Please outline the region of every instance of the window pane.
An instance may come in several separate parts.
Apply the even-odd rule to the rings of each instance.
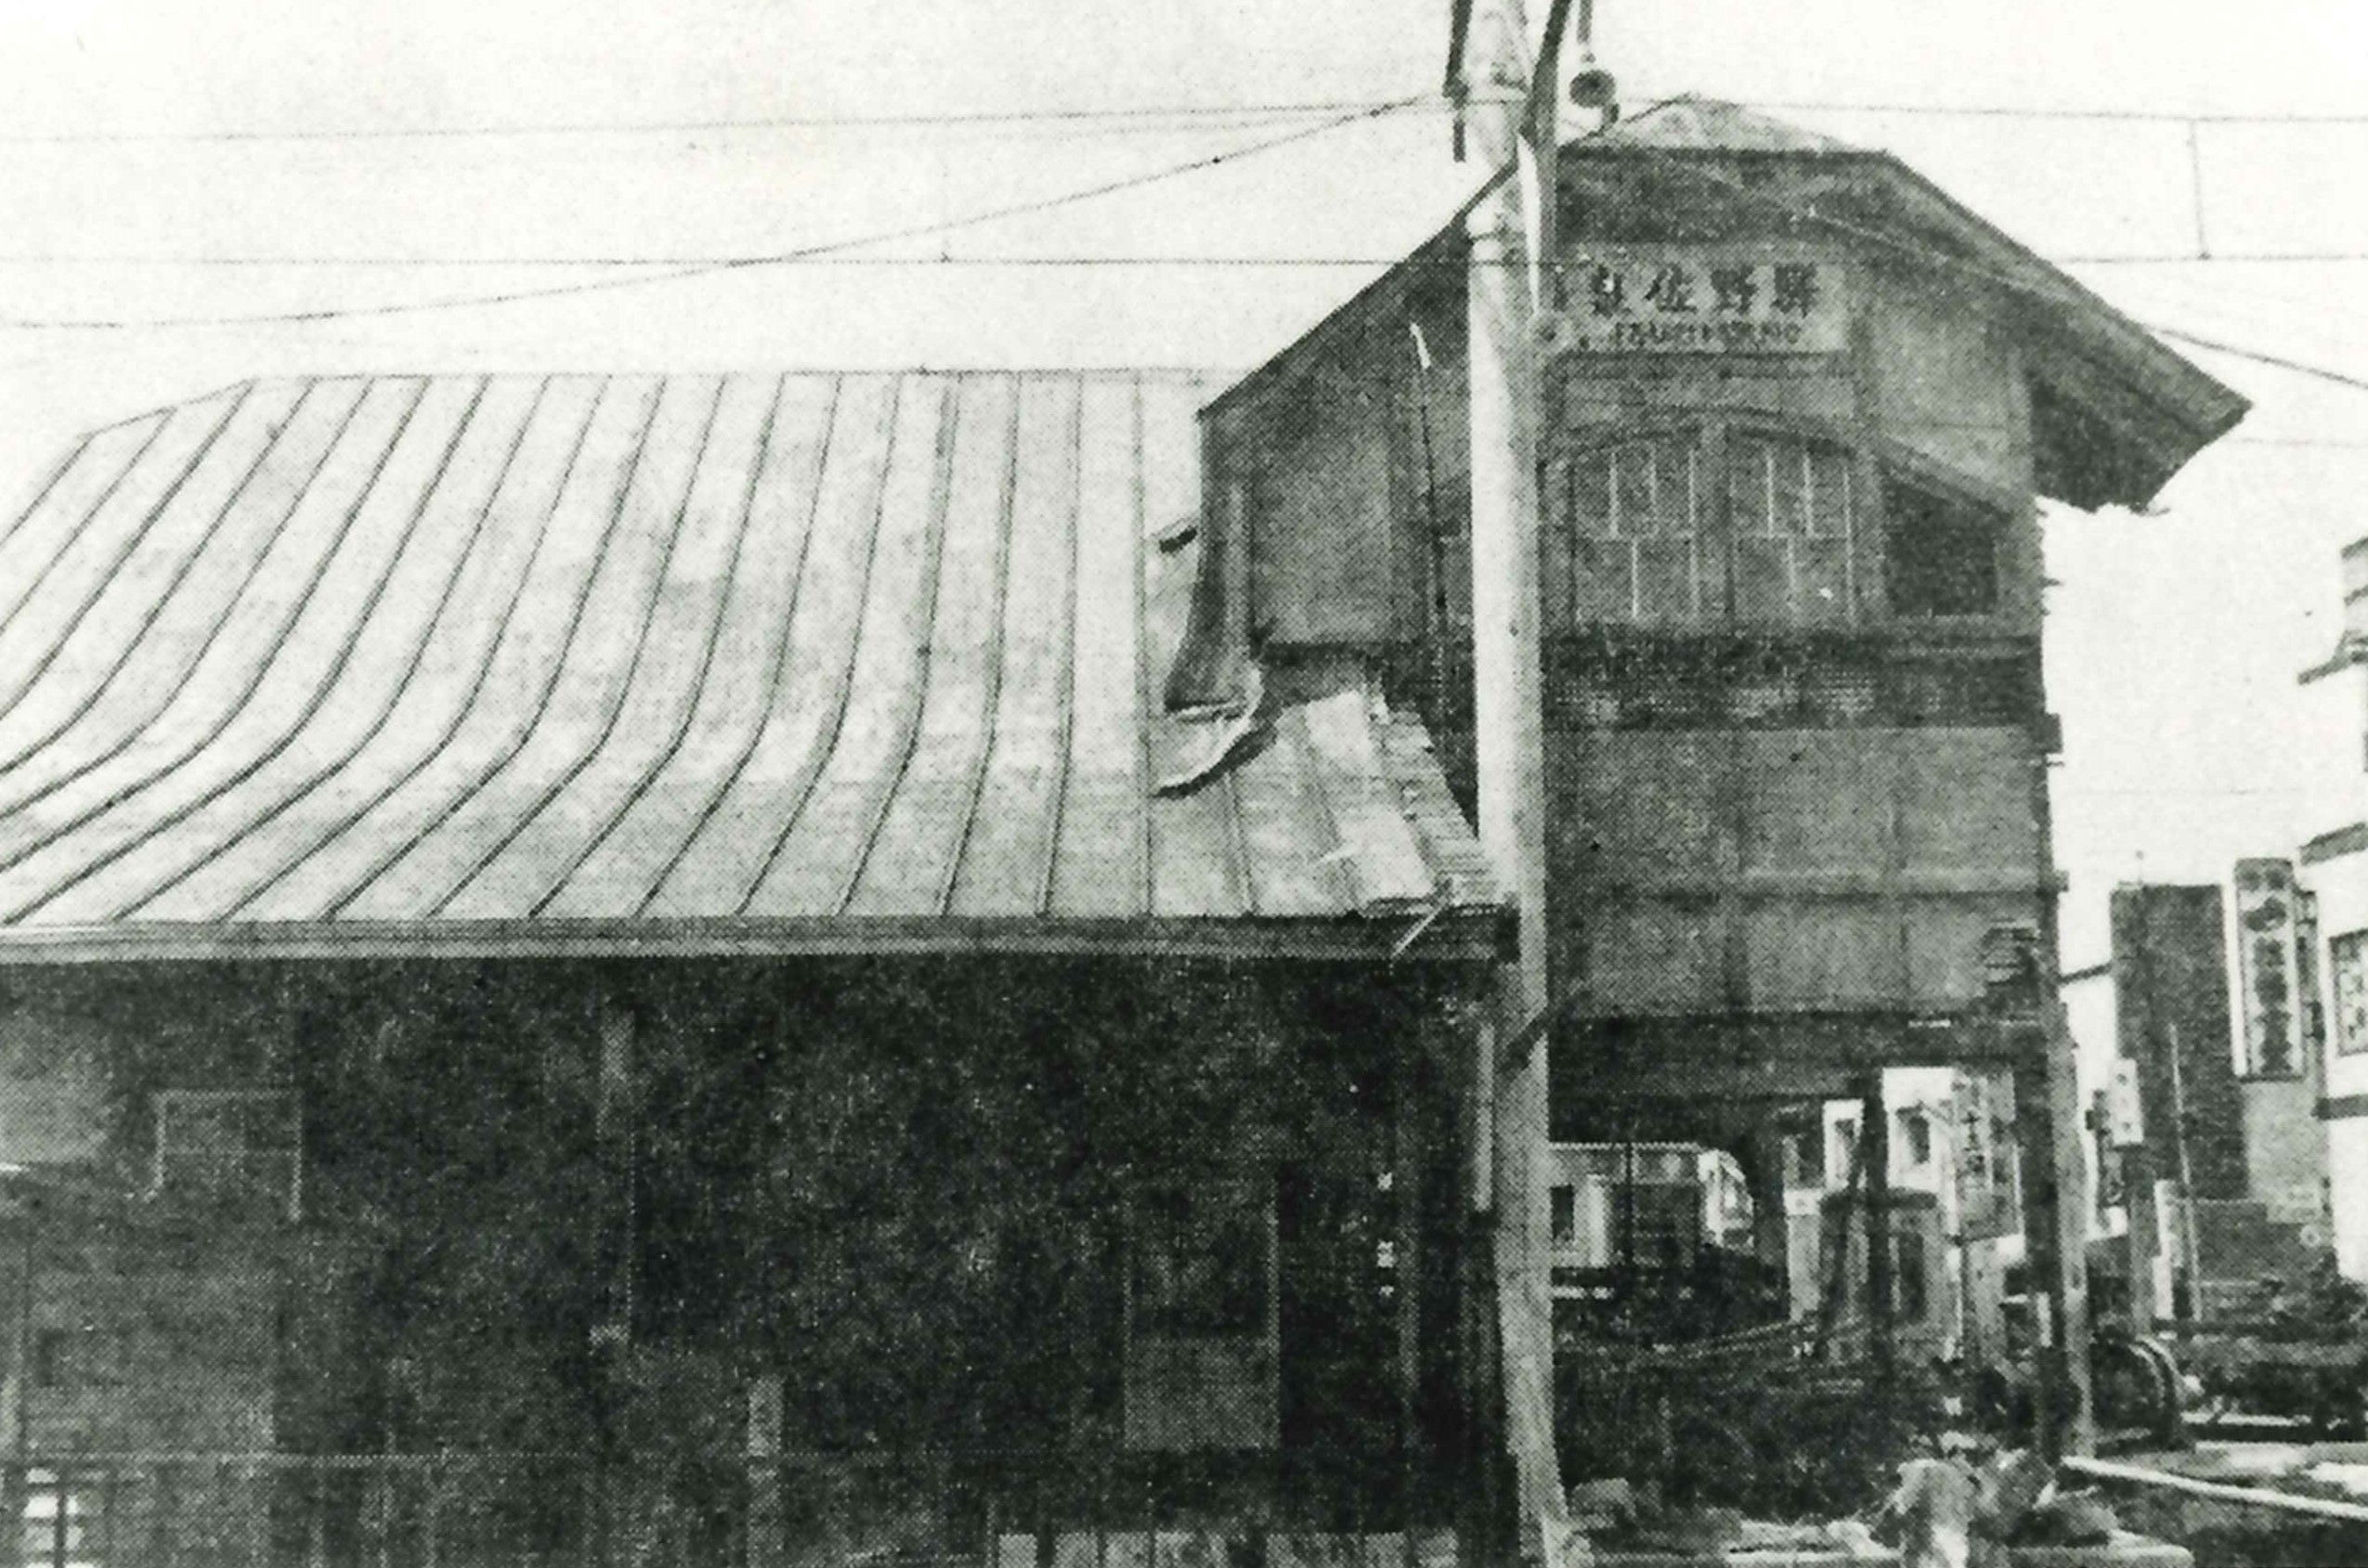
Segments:
[[[1788,442],[1769,447],[1774,531],[1790,536],[1808,533],[1810,526],[1809,474],[1811,460],[1809,449],[1803,444]]]
[[[1791,619],[1789,551],[1785,541],[1743,537],[1736,541],[1735,595],[1737,617],[1746,621],[1780,622]]]
[[[1615,455],[1613,532],[1632,536],[1652,531],[1657,509],[1653,453],[1649,446],[1633,445],[1619,448]]]
[[[1578,612],[1581,621],[1627,622],[1633,618],[1634,605],[1632,556],[1633,547],[1624,541],[1580,539],[1573,562]]]
[[[1730,437],[1728,451],[1728,490],[1732,530],[1737,538],[1763,536],[1772,532],[1770,465],[1770,447],[1764,440],[1737,433]]]
[[[1809,532],[1816,536],[1847,540],[1851,533],[1850,503],[1854,478],[1851,455],[1836,447],[1812,448],[1810,470],[1810,501]]]
[[[1798,567],[1800,595],[1797,618],[1807,625],[1847,625],[1852,618],[1845,543],[1837,539],[1803,539],[1790,546]]]
[[[1993,512],[1895,480],[1887,486],[1886,576],[1893,612],[1919,617],[1994,614],[1997,606],[1998,580],[1997,549],[2002,520]]]
[[[1610,482],[1611,456],[1607,453],[1590,453],[1574,460],[1570,479],[1570,514],[1574,531],[1581,536],[1601,536],[1610,532]]]
[[[1637,544],[1637,617],[1641,622],[1663,624],[1691,621],[1698,616],[1695,544],[1691,539],[1646,540]]]

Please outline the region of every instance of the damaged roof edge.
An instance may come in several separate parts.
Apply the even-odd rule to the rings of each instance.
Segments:
[[[1502,912],[1493,905],[1375,911],[1343,918],[947,920],[845,917],[651,920],[500,920],[432,924],[402,920],[162,924],[125,923],[0,932],[0,968],[113,963],[402,958],[423,960],[501,959],[1027,955],[1133,955],[1214,959],[1364,962],[1395,957],[1410,934],[1419,937],[1403,957],[1416,961],[1482,962],[1496,957]]]

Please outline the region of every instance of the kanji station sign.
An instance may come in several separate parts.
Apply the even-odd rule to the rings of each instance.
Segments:
[[[2292,1077],[2302,1072],[2296,909],[2298,901],[2291,863],[2277,859],[2246,859],[2235,862],[2234,884],[2238,967],[2243,1023],[2243,1071],[2249,1077]]]
[[[1667,354],[1833,354],[1848,347],[1850,305],[1845,266],[1832,255],[1793,247],[1738,246],[1644,246],[1607,249],[1560,263],[1548,272],[1546,310],[1539,316],[1541,345],[1545,352],[1626,356]]]

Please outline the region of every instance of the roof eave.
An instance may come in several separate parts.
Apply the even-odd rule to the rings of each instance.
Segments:
[[[773,957],[1028,955],[1094,955],[1352,962],[1487,960],[1496,954],[1502,913],[1497,907],[1459,905],[1440,913],[1390,910],[1331,918],[789,918],[558,920],[131,923],[0,930],[0,968],[110,964],[276,961]]]

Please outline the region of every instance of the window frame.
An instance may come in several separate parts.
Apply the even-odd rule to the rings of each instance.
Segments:
[[[2028,512],[2028,499],[1852,422],[1758,408],[1661,410],[1623,422],[1592,421],[1559,424],[1546,434],[1537,465],[1548,627],[1563,632],[1651,631],[1700,634],[1724,630],[1750,634],[1861,634],[1868,632],[1991,631],[2014,624],[2036,583],[2023,583],[2027,566],[2016,538],[2016,523]],[[1582,603],[1576,568],[1581,544],[1589,538],[1642,538],[1581,533],[1575,499],[1575,469],[1583,460],[1630,446],[1683,440],[1704,477],[1696,526],[1698,613],[1692,619],[1647,618],[1632,553],[1629,616],[1616,620],[1592,616]],[[1848,602],[1841,616],[1815,621],[1799,616],[1799,566],[1793,567],[1792,614],[1783,618],[1745,617],[1738,590],[1738,549],[1748,536],[1738,533],[1730,483],[1730,452],[1737,437],[1795,442],[1838,453],[1848,476],[1849,493],[1841,555]],[[1891,555],[1895,486],[1921,491],[1946,505],[1982,513],[1991,524],[1996,594],[1988,610],[1936,616],[1894,610]]]

